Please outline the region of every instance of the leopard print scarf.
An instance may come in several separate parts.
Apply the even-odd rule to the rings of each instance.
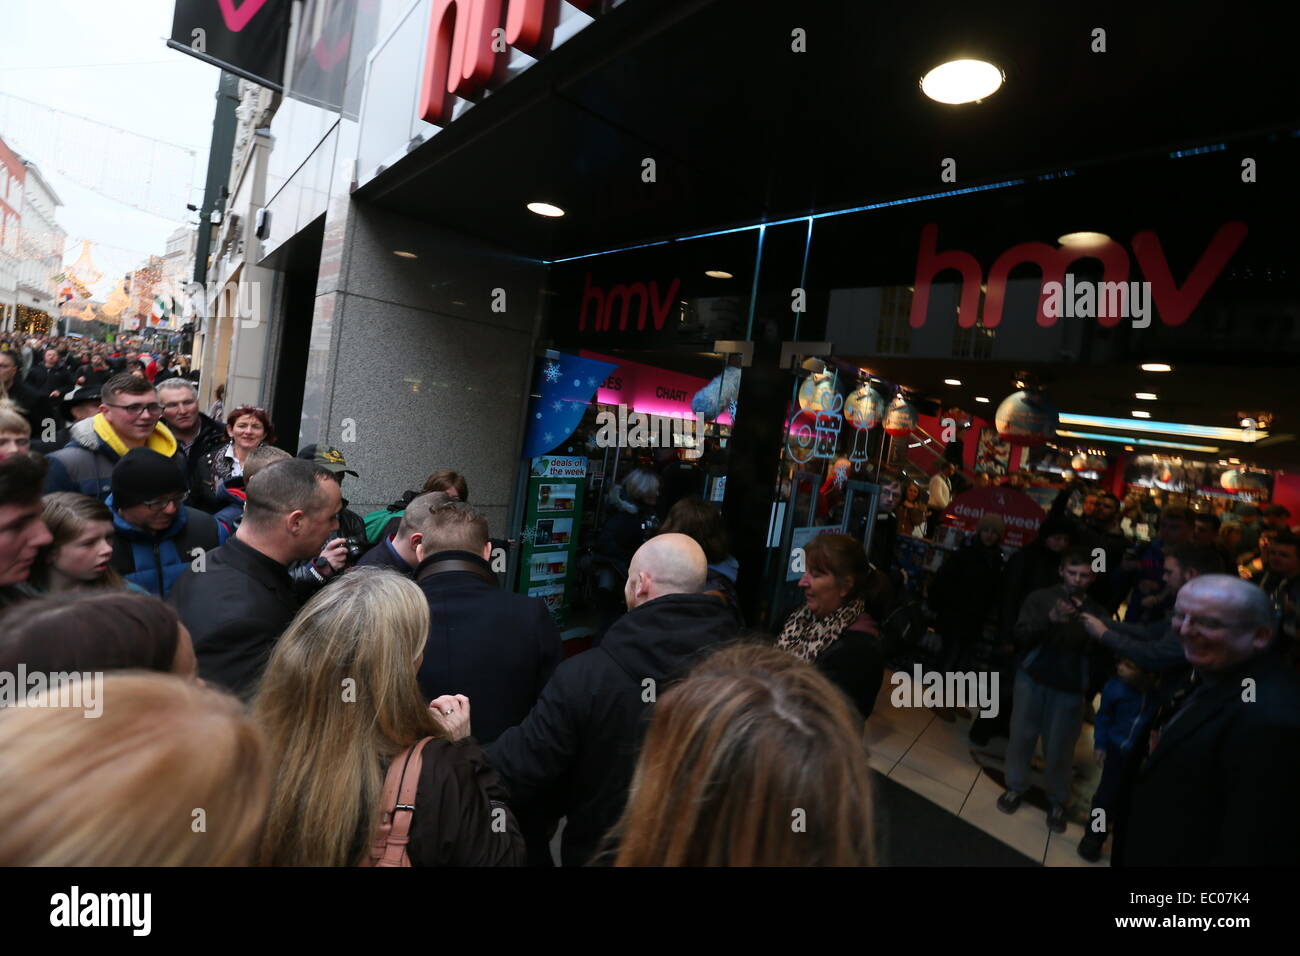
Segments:
[[[816,661],[820,654],[836,640],[864,611],[864,602],[857,598],[824,618],[818,620],[805,604],[787,620],[776,646],[789,651],[802,659],[811,663]]]

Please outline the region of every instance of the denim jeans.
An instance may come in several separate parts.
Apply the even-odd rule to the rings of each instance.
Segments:
[[[1060,691],[1041,684],[1021,668],[1016,675],[1010,734],[1005,763],[1007,788],[1021,794],[1030,787],[1030,765],[1038,738],[1042,736],[1045,761],[1044,781],[1048,797],[1053,805],[1067,806],[1071,792],[1074,749],[1082,727],[1085,704],[1084,693]]]

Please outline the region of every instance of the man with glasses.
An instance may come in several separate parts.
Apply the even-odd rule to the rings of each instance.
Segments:
[[[202,412],[199,407],[197,390],[192,382],[183,378],[169,378],[157,385],[158,400],[163,409],[163,421],[176,439],[184,459],[192,507],[211,513],[217,512],[224,505],[208,493],[204,463],[207,453],[223,446],[229,441],[224,423],[219,423]]]
[[[1193,672],[1186,683],[1157,713],[1147,740],[1134,757],[1140,763],[1130,796],[1117,814],[1117,839],[1113,864],[1135,866],[1294,865],[1300,858],[1300,733],[1300,678],[1282,662],[1275,638],[1278,617],[1272,602],[1259,587],[1231,576],[1212,574],[1193,579],[1179,591],[1171,621]]]
[[[112,471],[112,493],[106,501],[112,515],[115,533],[112,565],[126,580],[159,597],[165,597],[180,574],[195,561],[220,545],[225,537],[212,516],[186,505],[188,495],[185,478],[174,462],[147,448],[137,448],[124,455]]]
[[[163,406],[158,402],[156,390],[148,381],[128,374],[120,374],[110,379],[101,389],[101,403],[97,414],[72,426],[67,446],[49,456],[49,470],[45,492],[64,491],[78,492],[103,500],[110,493],[113,469],[119,460],[133,449],[146,447],[171,461],[171,466],[180,472],[182,464],[177,442],[170,431],[161,421]]]

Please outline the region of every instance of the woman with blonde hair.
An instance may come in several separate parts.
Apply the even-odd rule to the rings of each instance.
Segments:
[[[760,644],[734,644],[722,647],[695,666],[685,679],[665,692],[656,704],[623,816],[608,837],[606,852],[617,866],[860,866],[873,864],[872,787],[860,719],[847,699],[814,667],[785,652]]]
[[[131,589],[144,593],[142,589],[128,584],[112,566],[114,530],[111,513],[104,502],[76,492],[54,492],[44,496],[42,519],[53,535],[53,540],[38,555],[29,579],[36,589],[49,594],[94,589]]]
[[[269,865],[347,866],[366,860],[381,814],[381,797],[389,764],[426,739],[409,831],[408,855],[411,865],[523,865],[524,844],[499,781],[476,741],[456,738],[468,733],[468,700],[443,696],[427,705],[416,680],[429,630],[429,607],[423,593],[412,581],[388,570],[363,567],[352,570],[309,600],[277,643],[253,705],[254,718],[265,731],[276,771],[260,862]]]
[[[269,770],[262,736],[234,697],[170,675],[122,672],[94,679],[94,687],[46,691],[23,706],[0,708],[0,814],[0,866],[199,866],[248,865],[265,816]],[[97,698],[98,719],[86,719],[92,696]],[[79,698],[79,706],[56,706]]]

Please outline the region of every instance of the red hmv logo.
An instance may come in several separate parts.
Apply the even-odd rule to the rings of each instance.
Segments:
[[[444,125],[451,120],[452,95],[466,98],[484,89],[493,78],[498,55],[508,53],[509,46],[539,58],[547,51],[558,12],[559,0],[433,0],[418,109],[420,119],[436,125]],[[585,11],[594,5],[594,0],[566,0],[570,5]]]
[[[618,331],[626,330],[630,310],[635,302],[638,308],[636,326],[637,331],[645,330],[648,309],[652,314],[654,331],[660,331],[663,327],[670,309],[677,296],[680,285],[680,278],[674,278],[661,299],[658,281],[619,284],[610,288],[608,292],[591,284],[591,273],[586,273],[579,317],[579,331],[586,330],[589,310],[594,303],[593,331],[609,331],[613,313],[616,305],[620,305]]]
[[[1163,323],[1173,327],[1184,323],[1248,235],[1246,223],[1233,221],[1220,226],[1180,286],[1173,277],[1158,236],[1153,230],[1138,231],[1129,242],[1145,281],[1150,284],[1152,299]],[[1001,321],[1009,273],[1017,266],[1030,262],[1040,267],[1042,285],[1061,283],[1069,267],[1079,259],[1094,258],[1102,262],[1104,283],[1127,283],[1130,267],[1129,253],[1118,243],[1110,239],[1083,247],[1057,247],[1041,242],[1022,242],[1005,251],[993,262],[988,277],[982,326],[994,329]],[[937,251],[938,225],[927,224],[921,233],[910,319],[911,327],[920,328],[925,322],[932,283],[936,275],[953,269],[963,277],[958,320],[959,327],[968,328],[976,324],[983,270],[973,255],[961,250]],[[1050,292],[1044,287],[1040,294],[1036,322],[1046,328],[1058,321],[1045,307]],[[1119,314],[1098,315],[1099,325],[1114,326],[1121,320]]]

